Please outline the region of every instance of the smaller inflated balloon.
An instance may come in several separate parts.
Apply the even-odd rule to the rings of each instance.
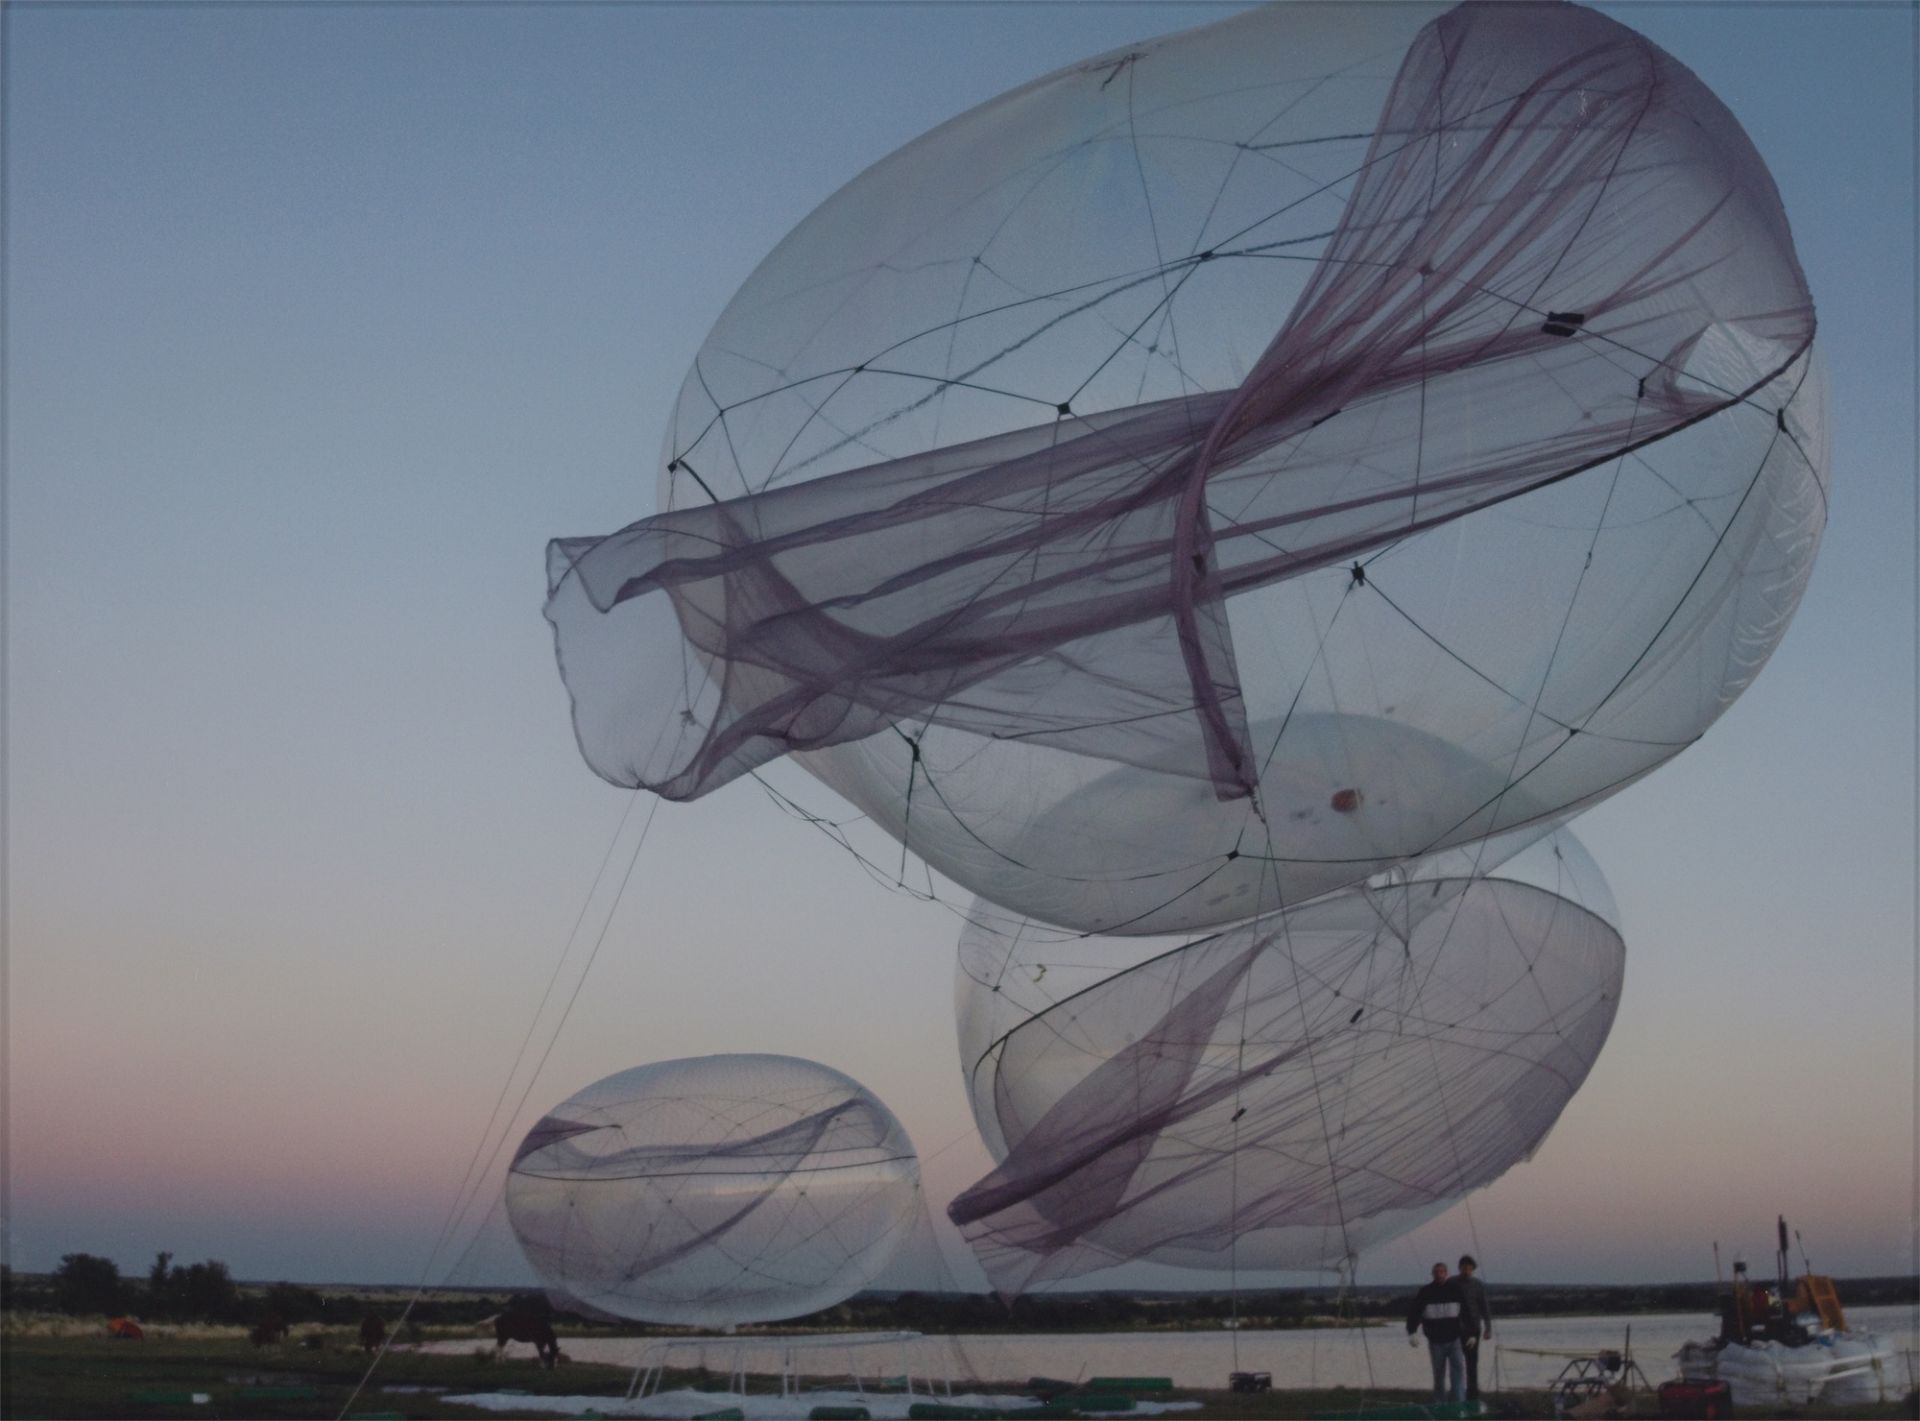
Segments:
[[[833,1305],[874,1281],[910,1230],[920,1208],[918,1161],[905,1131],[884,1104],[851,1078],[818,1063],[776,1055],[723,1055],[648,1064],[602,1079],[556,1107],[527,1133],[511,1164],[506,1187],[508,1218],[530,1262],[550,1287],[601,1311],[636,1320],[696,1326],[725,1326],[797,1316]]]
[[[980,904],[961,939],[958,984],[961,1050],[975,1117],[999,1167],[956,1199],[950,1209],[1001,1294],[1137,1259],[1200,1269],[1333,1267],[1416,1226],[1533,1153],[1587,1075],[1613,1023],[1625,958],[1610,896],[1587,856],[1564,830],[1491,875],[1392,877],[1182,945],[1095,943],[1000,918]],[[1132,949],[1131,966],[1112,957],[1113,948]]]

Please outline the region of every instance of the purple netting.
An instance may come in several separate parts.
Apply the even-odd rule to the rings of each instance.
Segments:
[[[1571,5],[1464,5],[1454,8],[1284,6],[1136,47],[1043,79],[949,123],[860,176],[786,239],[727,308],[683,389],[668,447],[667,511],[610,537],[552,544],[549,609],[584,754],[604,777],[676,797],[693,796],[790,750],[938,868],[993,901],[1084,931],[1166,931],[1233,921],[1352,882],[1404,859],[1567,812],[1628,782],[1690,743],[1753,676],[1797,604],[1825,516],[1822,387],[1810,364],[1814,315],[1770,178],[1737,124],[1689,72],[1623,26]]]
[[[816,1063],[780,1056],[734,1055],[655,1063],[610,1076],[569,1098],[533,1127],[515,1154],[505,1189],[509,1220],[527,1258],[554,1291],[597,1312],[654,1322],[721,1326],[800,1315],[839,1302],[876,1278],[920,1217],[918,1161],[904,1131],[886,1107],[855,1081]]]
[[[1533,1153],[1586,1075],[1608,1034],[1619,997],[1625,954],[1603,883],[1572,839],[1562,833],[1528,855],[1539,877],[1426,878],[1339,895],[1117,968],[1108,952],[1039,927],[975,915],[962,938],[958,975],[962,1052],[976,1119],[1001,1165],[950,1207],[1002,1296],[1137,1258],[1205,1269],[1333,1267],[1431,1217]]]

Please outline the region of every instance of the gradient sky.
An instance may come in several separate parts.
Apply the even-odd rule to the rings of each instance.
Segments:
[[[546,538],[611,530],[652,510],[657,451],[679,380],[724,301],[780,235],[860,168],[953,113],[1066,62],[1232,11],[1233,5],[638,7],[14,5],[6,8],[9,940],[6,1064],[10,1261],[32,1271],[87,1250],[141,1272],[156,1250],[223,1259],[243,1278],[496,1281],[516,1267],[506,1250],[428,1253],[630,796],[599,782],[578,758],[541,608]],[[1774,663],[1699,746],[1579,822],[1622,907],[1629,949],[1625,1002],[1601,1062],[1533,1163],[1362,1265],[1362,1278],[1409,1277],[1469,1246],[1500,1280],[1709,1277],[1712,1241],[1765,1262],[1776,1211],[1801,1229],[1816,1268],[1840,1274],[1904,1272],[1911,1258],[1915,1023],[1915,12],[1903,6],[1605,5],[1696,70],[1743,121],[1777,178],[1818,305],[1833,394],[1833,516],[1807,599]],[[874,1086],[917,1140],[936,1208],[983,1170],[952,1048],[952,915],[878,887],[835,846],[742,781],[695,805],[663,805],[527,1110],[639,1061],[736,1049],[817,1057]],[[559,979],[569,992],[615,893],[603,883]],[[650,802],[640,802],[612,852],[617,877]],[[781,787],[822,807],[828,793],[787,769]]]

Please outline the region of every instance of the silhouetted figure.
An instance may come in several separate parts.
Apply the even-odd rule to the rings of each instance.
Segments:
[[[1463,1297],[1462,1326],[1462,1343],[1465,1350],[1466,1401],[1474,1404],[1480,1400],[1479,1365],[1480,1341],[1491,1338],[1493,1321],[1485,1285],[1477,1276],[1477,1261],[1470,1255],[1462,1255],[1459,1261],[1459,1281]]]
[[[269,1313],[263,1320],[252,1328],[249,1333],[249,1340],[257,1348],[285,1341],[290,1331],[290,1326],[286,1319],[277,1313]]]
[[[388,1334],[383,1320],[377,1315],[367,1314],[360,1325],[359,1335],[360,1344],[366,1352],[373,1353],[386,1343]]]
[[[494,1318],[497,1351],[516,1340],[533,1344],[543,1365],[551,1369],[559,1359],[560,1349],[548,1315],[517,1294],[504,1310]]]

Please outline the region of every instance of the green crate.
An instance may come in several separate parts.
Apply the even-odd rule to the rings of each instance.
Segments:
[[[1170,1377],[1138,1376],[1097,1376],[1086,1382],[1086,1390],[1090,1392],[1131,1392],[1172,1390],[1173,1384]]]

